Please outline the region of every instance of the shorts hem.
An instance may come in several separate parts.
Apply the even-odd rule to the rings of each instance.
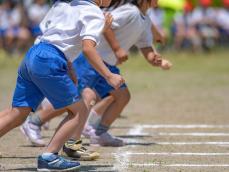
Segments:
[[[77,97],[76,99],[75,97],[75,100],[63,103],[59,104],[61,103],[58,104],[54,103],[50,103],[53,105],[54,109],[59,109],[64,108],[78,102],[81,100],[81,97]]]

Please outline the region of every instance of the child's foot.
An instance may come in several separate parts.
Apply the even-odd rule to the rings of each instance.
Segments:
[[[45,143],[43,139],[42,140],[41,132],[41,128],[39,126],[32,124],[29,120],[28,118],[20,128],[22,132],[30,141],[34,146],[36,146],[40,147],[45,146]]]
[[[65,159],[62,157],[58,155],[50,153],[49,155],[44,155],[44,154],[39,156],[38,158],[38,162],[37,171],[45,172],[50,171],[72,171],[80,168],[80,163],[75,161],[72,161]]]
[[[104,133],[99,136],[98,137],[95,133],[90,139],[90,142],[91,144],[104,146],[119,147],[124,146],[125,144],[123,140],[113,136],[107,132]]]
[[[83,128],[82,134],[83,136],[89,139],[93,134],[94,136],[95,130],[91,125],[85,125],[84,130]]]
[[[49,130],[49,126],[50,128],[49,123],[50,122],[45,122],[47,123],[44,123],[42,127],[46,130]]]
[[[100,155],[99,153],[94,151],[90,151],[84,147],[82,145],[82,141],[80,140],[72,144],[66,143],[65,144],[63,147],[63,152],[62,152],[64,156],[70,157],[70,158],[79,160],[84,161],[92,161],[98,159]]]

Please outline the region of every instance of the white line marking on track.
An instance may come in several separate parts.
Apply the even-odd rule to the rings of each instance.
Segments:
[[[212,136],[216,137],[229,136],[229,133],[218,133],[202,132],[198,132],[182,133],[177,133],[173,132],[175,133],[165,132],[158,132],[160,133],[156,133],[151,136],[157,136],[155,135],[160,136],[192,136],[203,137],[207,137]]]
[[[142,163],[144,164],[138,163],[133,163],[129,164],[130,166],[143,167],[206,167],[204,168],[209,167],[229,167],[229,164],[169,164],[153,163],[148,163],[150,164]]]
[[[127,168],[128,168],[128,166],[130,162],[129,163],[129,158],[131,154],[130,153],[132,152],[126,152],[122,154],[123,153],[120,153],[124,151],[121,149],[125,149],[121,147],[116,151],[117,152],[113,154],[115,158],[116,162],[115,164],[114,162],[113,169],[116,170],[121,171]]]
[[[144,127],[141,125],[136,125],[136,126],[129,130],[127,134],[130,135],[148,135],[148,133],[144,133],[143,131]]]
[[[155,144],[162,145],[229,145],[229,142],[155,142]]]
[[[116,164],[114,165],[114,169],[120,171],[127,168],[132,166],[145,167],[147,166],[152,167],[161,167],[159,166],[166,167],[229,167],[229,164],[173,164],[153,163],[149,164],[133,163],[130,162],[130,156],[133,155],[152,155],[175,156],[229,156],[229,153],[198,153],[187,152],[185,153],[177,152],[178,153],[160,152],[137,153],[126,151],[126,149],[124,148],[119,148],[114,155],[116,160]],[[136,125],[128,131],[127,135],[131,135],[135,136],[138,135],[145,136],[149,135],[148,133],[144,133],[143,130],[146,129],[156,129],[165,128],[188,129],[222,129],[229,128],[229,125],[209,125],[201,124],[183,125],[167,124],[169,125],[160,124],[156,124],[154,125]],[[180,133],[164,132],[159,132],[152,135],[169,136],[198,136],[202,137],[207,136],[229,136],[229,133],[210,133],[206,132],[184,133],[178,132]],[[207,145],[224,146],[229,145],[229,142],[218,141],[215,142],[155,142],[155,144],[162,145],[175,145],[179,146],[186,145]],[[129,139],[131,142],[136,141],[137,144],[139,141],[138,139]],[[131,147],[136,147],[136,145],[131,145]]]
[[[120,149],[119,147],[114,155],[116,162],[113,169],[118,171],[121,172],[119,171],[124,171],[124,169],[128,168],[128,167],[130,163],[129,159],[130,157],[130,155],[127,155],[132,153],[128,151],[126,151],[125,147],[120,147]],[[130,135],[141,135],[145,133],[142,132],[143,128],[141,125],[135,125],[134,127],[129,130],[127,134]],[[139,141],[135,139],[136,143],[137,142]]]
[[[142,126],[144,128],[152,128],[156,129],[161,128],[171,128],[186,129],[187,129],[203,128],[204,130],[204,128],[208,129],[213,128],[211,129],[215,128],[222,129],[229,128],[229,125],[215,125],[199,124],[193,124],[181,125],[177,124],[179,125],[175,124],[154,124],[150,125],[147,124],[143,125],[139,125]]]
[[[229,156],[229,153],[205,153],[195,152],[197,153],[191,152],[145,152],[147,153],[139,152],[127,152],[120,155],[153,155],[157,156],[155,155],[160,156]],[[117,153],[112,153],[115,154]]]

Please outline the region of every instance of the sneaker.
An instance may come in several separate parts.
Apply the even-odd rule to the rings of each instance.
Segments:
[[[120,147],[125,145],[124,141],[123,140],[113,136],[107,132],[103,133],[102,135],[98,136],[95,133],[90,139],[90,143],[93,145],[107,146],[116,147]]]
[[[42,147],[46,145],[43,139],[42,140],[41,132],[41,128],[39,126],[35,125],[28,121],[30,120],[28,118],[20,128],[21,131],[34,146]]]
[[[80,168],[80,163],[75,161],[71,161],[59,156],[55,154],[52,154],[45,157],[41,155],[38,158],[38,162],[37,171],[43,172],[58,171],[72,171]]]
[[[94,135],[95,131],[95,129],[90,125],[85,125],[85,126],[82,132],[82,135],[86,138],[90,139],[90,137]]]
[[[49,122],[49,121],[45,123],[41,126],[45,129],[43,130],[49,130],[50,127]]]
[[[65,144],[63,147],[62,155],[66,156],[70,158],[79,160],[84,161],[92,161],[98,159],[100,155],[99,153],[94,151],[90,151],[84,147],[82,145],[82,140],[79,140],[72,144],[66,143]]]

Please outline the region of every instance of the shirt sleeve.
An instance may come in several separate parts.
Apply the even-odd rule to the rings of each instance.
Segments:
[[[128,4],[126,5],[124,5],[119,7],[115,9],[111,12],[112,16],[113,16],[112,29],[116,29],[121,28],[130,22],[134,20],[133,19],[137,17],[138,16],[139,16],[138,10],[134,9],[135,8],[137,7],[133,6],[132,6]]]
[[[146,16],[147,23],[142,27],[146,27],[145,28],[139,39],[135,45],[139,48],[139,49],[148,47],[152,47],[153,41],[153,37],[151,29],[152,23],[151,25],[151,20],[147,17]]]
[[[82,40],[88,39],[94,41],[97,45],[100,41],[101,36],[104,26],[105,22],[103,12],[98,10],[96,11],[90,11],[89,9],[89,11],[82,14],[81,22],[83,26],[82,25],[82,29],[80,33],[80,36]]]

